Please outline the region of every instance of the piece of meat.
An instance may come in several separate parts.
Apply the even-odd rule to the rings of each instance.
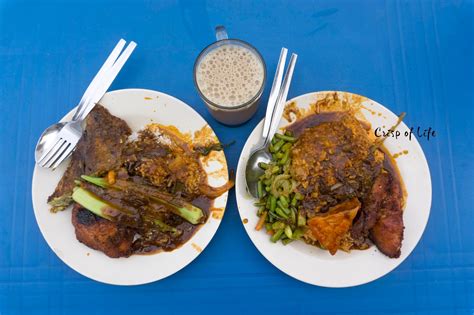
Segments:
[[[126,122],[121,119],[110,114],[109,111],[100,105],[96,105],[94,109],[90,112],[85,121],[85,129],[83,135],[79,141],[75,150],[72,155],[70,163],[66,171],[61,179],[52,195],[48,197],[48,202],[51,206],[51,211],[56,212],[64,209],[72,203],[72,190],[75,185],[74,181],[82,175],[100,175],[119,166],[121,162],[121,154],[127,139],[131,133],[131,131]]]
[[[83,208],[76,203],[72,212],[72,223],[75,228],[75,231],[77,240],[89,247],[103,252],[108,256],[112,258],[127,257],[133,253],[132,246],[135,233],[132,229],[125,228],[117,226],[117,224],[97,216],[88,210]]]
[[[379,211],[383,206],[384,199],[386,195],[386,190],[388,186],[388,177],[385,175],[380,175],[375,179],[370,192],[363,202],[363,207],[355,221],[351,233],[352,237],[355,243],[359,246],[367,242],[370,229],[374,226],[379,216]]]
[[[382,171],[376,179],[373,185],[370,193],[364,202],[364,205],[360,214],[356,219],[353,227],[351,233],[353,239],[356,244],[360,245],[366,242],[368,237],[372,240],[382,253],[392,258],[400,257],[401,244],[403,239],[403,232],[404,228],[403,221],[403,194],[401,186],[398,180],[390,173],[386,171]]]
[[[317,241],[321,246],[329,251],[333,255],[337,252],[344,238],[348,233],[352,225],[352,222],[360,208],[361,204],[357,198],[353,198],[335,206],[325,213],[316,215],[308,221],[309,231],[307,236],[312,239]]]
[[[385,209],[385,212],[383,213],[370,232],[370,237],[380,251],[391,258],[398,258],[401,253],[401,248],[403,237],[404,228],[403,219],[403,211],[395,211],[395,209],[389,210]]]
[[[376,187],[375,192],[378,195],[371,197],[379,199],[380,208],[378,210],[378,217],[376,222],[370,231],[370,238],[382,253],[392,258],[396,258],[400,256],[404,230],[403,217],[403,195],[402,188],[398,180],[389,172],[382,172],[379,176],[380,179],[378,181],[379,187]]]

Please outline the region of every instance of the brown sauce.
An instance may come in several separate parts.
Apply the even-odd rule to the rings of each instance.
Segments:
[[[180,224],[175,227],[183,233],[181,235],[165,246],[159,246],[151,245],[137,248],[134,252],[136,254],[140,254],[144,255],[155,254],[162,251],[171,251],[176,249],[180,247],[185,243],[206,223],[210,215],[211,209],[214,201],[204,196],[200,196],[191,201],[193,205],[202,209],[204,213],[206,218],[206,222],[201,224],[195,225],[183,220]]]
[[[293,132],[294,136],[299,137],[303,133],[305,129],[320,125],[322,123],[327,122],[331,122],[340,120],[345,113],[341,112],[323,112],[325,113],[314,114],[310,115],[295,122],[285,129]]]
[[[349,113],[340,111],[338,112],[329,112],[317,113],[309,115],[293,123],[285,129],[293,133],[295,137],[300,137],[306,129],[318,126],[324,123],[331,122],[336,122],[340,120]],[[400,175],[396,162],[394,158],[383,145],[378,145],[378,150],[382,152],[384,156],[382,168],[389,172],[396,180],[402,188],[403,196],[399,196],[403,199],[406,195],[406,192],[404,188],[403,181]],[[366,130],[371,130],[371,127],[369,123],[365,121],[358,120],[362,128]],[[312,203],[310,201],[308,206],[312,207]]]
[[[173,143],[169,146],[157,142],[153,133],[149,132],[155,129],[142,131],[139,140],[136,144],[128,147],[129,150],[126,155],[126,162],[129,179],[135,182],[152,186],[172,194],[176,194],[204,211],[205,222],[195,225],[190,223],[166,209],[162,210],[165,212],[163,222],[179,230],[180,234],[176,236],[171,233],[162,233],[153,229],[146,229],[137,235],[138,239],[135,243],[134,254],[152,254],[162,251],[171,251],[177,249],[189,240],[209,218],[213,204],[213,199],[201,194],[194,189],[190,189],[190,182],[182,183],[189,178],[189,174],[193,176],[195,181],[201,181],[201,185],[208,184],[206,174],[199,158],[192,152],[186,139],[182,139],[177,132],[168,128],[160,129],[168,135]],[[154,173],[158,166],[166,167],[174,161],[181,164],[172,170],[166,170],[166,174],[172,174],[168,177],[159,172]],[[145,167],[141,160],[145,161],[154,160]],[[137,171],[137,165],[141,164],[143,172]],[[142,234],[150,235],[149,239]],[[172,182],[166,181],[172,177]]]
[[[394,157],[389,153],[385,146],[381,145],[380,149],[384,154],[385,158],[384,159],[383,168],[391,174],[394,179],[398,182],[401,188],[401,196],[398,196],[403,200],[402,204],[403,206],[407,195],[407,194],[404,183],[401,176],[396,162]]]

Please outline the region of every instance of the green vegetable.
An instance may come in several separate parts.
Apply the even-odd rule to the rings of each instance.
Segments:
[[[286,151],[283,155],[283,156],[279,162],[280,165],[284,165],[288,160],[289,159],[289,155],[290,151]]]
[[[275,211],[279,216],[284,218],[286,219],[288,218],[287,214],[280,208],[278,206],[275,210]]]
[[[275,174],[279,172],[280,172],[280,167],[275,165],[271,170],[271,175]]]
[[[124,215],[132,215],[126,211],[108,203],[92,193],[85,189],[81,187],[76,187],[73,192],[72,197],[74,201],[95,214],[101,217],[110,221],[116,221],[115,216],[112,216],[113,213]],[[147,219],[154,224],[163,231],[167,231],[171,232],[175,234],[180,234],[181,232],[175,228],[166,224],[160,220],[155,218],[153,219],[149,219],[145,217],[145,221]]]
[[[298,200],[303,200],[304,198],[304,196],[298,192],[295,193],[295,198]]]
[[[288,201],[288,200],[285,196],[281,196],[280,195],[279,200],[284,207],[288,207],[289,206]]]
[[[264,195],[263,188],[263,184],[261,180],[259,180],[258,183],[257,188],[257,192],[258,198],[262,198]]]
[[[291,200],[291,204],[292,206],[296,206],[298,201],[296,198],[296,193]]]
[[[114,218],[107,214],[107,212],[114,211],[119,212],[119,210],[115,208],[88,191],[80,187],[76,187],[72,195],[73,200],[90,211],[99,216],[105,219],[110,220]]]
[[[285,143],[285,141],[283,140],[279,140],[273,147],[273,152],[276,153],[278,152]]]
[[[303,228],[297,228],[293,233],[293,239],[300,239],[304,234],[305,233]]]
[[[305,226],[306,224],[306,218],[303,212],[300,210],[299,212],[298,210],[297,222],[297,226],[302,227],[300,226]]]
[[[292,147],[292,143],[286,143],[286,144],[282,146],[281,151],[288,152],[289,152],[290,148]]]
[[[286,236],[290,239],[292,238],[293,234],[291,227],[288,225],[287,225],[284,230]]]
[[[282,140],[280,141],[293,142],[291,143],[296,142],[297,139],[294,137],[286,135],[276,133],[275,136],[276,138]]]
[[[284,232],[284,231],[285,230],[282,229],[278,230],[272,235],[271,240],[272,242],[276,243],[281,237]]]
[[[292,240],[294,239],[287,238],[282,240],[283,245],[286,245],[294,241]]]
[[[292,187],[292,183],[288,180],[292,177],[288,174],[281,174],[276,176],[271,186],[271,192],[275,197],[279,197],[280,195],[287,196],[290,194]]]
[[[146,185],[141,185],[128,181],[118,180],[113,184],[109,184],[107,180],[104,178],[95,177],[83,175],[82,179],[103,188],[112,188],[124,191],[132,191],[136,193],[149,198],[168,207],[172,212],[180,216],[184,219],[193,224],[201,224],[204,218],[204,214],[202,210],[181,198],[170,194],[159,191],[157,188]]]
[[[275,196],[272,195],[268,198],[270,198],[270,211],[275,211],[276,208],[276,204],[277,200]]]
[[[267,231],[272,230],[272,224],[270,223],[266,223],[265,226],[265,228]]]
[[[284,229],[285,227],[285,223],[278,221],[272,224],[272,229],[275,230]]]
[[[292,209],[290,209],[290,218],[292,223],[295,224],[296,224],[297,220],[296,215],[296,210]]]
[[[269,145],[269,150],[272,156],[272,160],[268,163],[259,163],[260,168],[264,170],[264,174],[259,177],[259,202],[254,205],[260,207],[256,213],[261,217],[262,211],[267,210],[265,219],[265,230],[274,232],[271,238],[272,243],[281,240],[285,245],[296,239],[302,237],[304,233],[303,227],[306,226],[306,219],[304,213],[297,210],[300,201],[305,197],[296,191],[297,183],[290,175],[291,151],[293,145],[297,140],[289,130],[282,134],[275,134]]]

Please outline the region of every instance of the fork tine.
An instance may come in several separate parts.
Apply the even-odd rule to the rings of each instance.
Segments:
[[[56,152],[63,140],[60,138],[58,138],[58,139],[54,145],[46,152],[41,156],[37,162],[38,164],[42,165],[45,163],[43,163],[45,159],[49,159],[53,153],[54,154]]]
[[[54,169],[60,165],[63,161],[69,157],[70,153],[74,150],[75,146],[71,144],[69,144],[69,145],[59,158],[57,159],[51,167],[53,169]]]
[[[53,155],[49,156],[51,157],[45,161],[44,160],[43,167],[50,168],[51,166],[57,159],[62,153],[65,149],[68,143],[68,142],[63,139],[62,138],[63,142],[62,141],[61,146],[55,151]]]

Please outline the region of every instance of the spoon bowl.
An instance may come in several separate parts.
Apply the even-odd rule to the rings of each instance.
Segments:
[[[267,163],[271,161],[271,155],[266,146],[261,147],[252,153],[250,156],[246,166],[246,171],[245,173],[246,177],[247,187],[251,195],[258,198],[258,185],[259,177],[265,173],[263,169],[259,167],[259,162]]]
[[[36,145],[35,152],[35,160],[37,164],[44,153],[49,151],[54,146],[58,139],[58,135],[60,131],[66,124],[66,122],[59,122],[52,125],[43,131]]]

